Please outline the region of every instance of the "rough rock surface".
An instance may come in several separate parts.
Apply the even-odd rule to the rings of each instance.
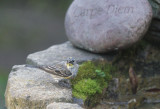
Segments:
[[[112,108],[119,109],[159,109],[160,107],[160,54],[160,49],[147,43],[146,44],[142,46],[144,47],[137,46],[136,51],[132,48],[130,49],[130,53],[128,52],[123,53],[115,64],[119,65],[118,66],[118,72],[117,72],[112,76],[114,77],[110,83],[106,92],[103,99],[99,105],[92,109],[114,109]],[[129,69],[131,62],[134,67],[134,71],[138,79],[138,81],[137,86],[138,86],[136,94],[133,94],[132,90],[132,86],[130,82],[128,74],[129,72],[128,68]],[[142,48],[140,49],[138,51],[138,48]]]
[[[160,20],[156,19],[153,19],[151,23],[151,27],[150,25],[149,30],[147,33],[145,37],[148,41],[155,45],[159,46],[160,44]]]
[[[49,104],[47,107],[47,109],[85,109],[76,104],[66,103],[57,103],[56,102]]]
[[[66,33],[68,37],[69,40],[76,46],[90,51],[99,53],[108,51],[115,50],[127,47],[133,44],[142,38],[149,26],[150,22],[152,18],[152,12],[151,7],[147,0],[93,0],[75,0],[71,5],[66,15],[65,24]]]
[[[160,0],[148,0],[150,3],[152,7],[153,13],[153,18],[155,18],[160,19]]]
[[[149,0],[150,3],[152,7],[153,13],[153,18],[148,32],[147,33],[146,37],[145,38],[153,44],[156,45],[158,45],[159,47],[160,43],[160,0]]]
[[[5,95],[6,105],[8,109],[45,109],[47,105],[53,102],[72,102],[72,90],[68,88],[62,87],[61,88],[58,84],[50,74],[46,73],[39,69],[26,67],[23,65],[16,66],[18,65],[14,66],[9,76],[7,87]]]
[[[93,54],[89,52],[78,49],[74,47],[68,42],[63,44],[53,46],[46,50],[32,54],[28,56],[27,61],[31,64],[38,64],[42,65],[51,64],[55,64],[55,61],[60,61],[70,56],[74,57],[80,62],[90,60],[104,60],[108,61],[114,65],[118,70],[112,73],[113,80],[108,84],[109,86],[104,94],[103,98],[99,105],[93,109],[127,109],[139,108],[137,109],[149,109],[160,108],[160,54],[160,49],[157,48],[145,42],[141,42],[140,44],[125,51],[122,51],[113,56],[109,55],[103,55]],[[70,109],[76,105],[68,104],[65,103],[73,103],[74,101],[72,97],[72,90],[68,88],[60,86],[56,81],[51,75],[39,69],[31,67],[27,67],[23,65],[18,66],[14,66],[9,76],[5,97],[6,101],[6,105],[8,109],[36,109],[38,108],[43,109],[50,108],[53,106],[61,107],[70,105]],[[131,85],[129,81],[128,72],[129,67],[131,62],[134,67],[135,72],[138,78],[138,89],[136,95],[132,95]],[[65,105],[61,105],[62,102]],[[52,103],[55,104],[48,105]]]
[[[95,54],[79,49],[75,48],[70,42],[65,42],[65,43],[57,45],[55,45],[51,47],[46,50],[38,52],[31,54],[27,57],[27,60],[26,60],[28,64],[41,65],[52,65],[60,61],[64,61],[65,60],[69,57],[74,57],[79,63],[90,60],[103,59],[112,60],[114,58],[114,54],[107,54],[109,55],[103,54]]]

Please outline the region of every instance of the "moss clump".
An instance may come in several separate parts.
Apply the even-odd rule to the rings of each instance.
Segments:
[[[110,64],[107,63],[103,61],[97,61],[93,62],[89,61],[88,62],[84,62],[84,63],[80,65],[79,69],[78,74],[71,82],[72,82],[73,94],[74,97],[80,98],[84,100],[85,101],[90,101],[91,105],[93,102],[91,101],[94,101],[94,104],[98,102],[101,96],[104,89],[107,88],[108,83],[111,79],[112,77],[110,73],[116,71],[116,68]],[[98,96],[99,98],[97,98]]]
[[[74,88],[76,90],[73,91],[73,95],[84,100],[88,99],[87,98],[87,96],[91,96],[97,93],[102,93],[102,91],[99,83],[95,80],[88,78],[90,79],[84,79],[80,81],[76,84],[75,83]]]

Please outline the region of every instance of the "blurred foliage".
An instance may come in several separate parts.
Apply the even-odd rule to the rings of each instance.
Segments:
[[[1,0],[1,4],[0,5],[10,5],[12,7],[16,6],[23,7],[31,7],[43,10],[49,9],[53,10],[52,11],[56,9],[63,12],[64,13],[67,9],[73,0],[13,0],[15,1],[7,0]]]
[[[0,68],[0,108],[1,109],[1,108],[4,109],[4,101],[5,103],[4,99],[4,95],[6,87],[8,76],[7,70],[5,69]]]
[[[36,25],[31,25],[32,22],[30,21],[34,20],[32,13],[28,14],[29,15],[30,15],[32,19],[27,20],[22,17],[18,23],[17,19],[19,19],[17,15],[10,15],[3,13],[4,11],[2,11],[1,15],[2,17],[0,20],[0,48],[5,49],[12,49],[13,47],[17,49],[25,49],[32,48],[33,44],[38,43],[38,41],[42,41],[44,39],[42,39],[43,37],[38,37],[41,36],[41,35],[39,31],[46,31],[39,23],[40,23],[40,21],[36,22],[39,24]],[[37,10],[33,13],[39,13],[37,12],[44,13],[49,13],[45,15],[47,15],[52,13],[62,17],[60,18],[64,18],[66,12],[68,8],[72,1],[73,0],[16,0],[12,1],[8,0],[2,0],[0,6],[1,6],[0,11],[3,10],[3,7],[6,8],[14,8],[18,9],[25,11],[25,7],[27,11],[28,10],[32,11]],[[47,26],[50,24],[47,25],[47,21],[45,26]],[[44,37],[46,35],[46,33],[44,33]],[[27,18],[31,18],[29,17],[27,16]],[[30,28],[27,26],[31,26]],[[20,15],[22,14],[17,14]],[[13,37],[10,36],[12,35]]]
[[[73,0],[1,0],[0,7],[1,18],[0,21],[0,48],[1,52],[0,56],[1,62],[5,67],[6,63],[10,63],[8,64],[13,65],[13,60],[17,60],[21,57],[17,56],[26,57],[29,51],[29,53],[30,53],[36,50],[33,49],[41,48],[42,50],[42,45],[45,49],[46,48],[44,45],[48,46],[54,44],[57,40],[61,40],[60,39],[56,39],[52,41],[50,39],[60,33],[58,32],[50,32],[53,31],[58,31],[54,27],[53,25],[58,26],[63,24],[58,23],[62,22],[66,12],[68,8],[72,1]],[[8,75],[9,70],[7,70],[0,68],[0,109],[3,109],[4,103],[4,95],[6,87]],[[61,20],[55,20],[60,22],[53,23],[54,18],[57,19],[61,18]],[[19,65],[18,61],[14,62]],[[47,42],[42,42],[44,40]],[[62,30],[58,30],[61,31],[62,33]],[[20,55],[18,54],[21,53]],[[9,56],[11,57],[6,57]],[[12,59],[15,58],[17,59]]]

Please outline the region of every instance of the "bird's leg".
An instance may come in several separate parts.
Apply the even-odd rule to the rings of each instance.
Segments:
[[[71,88],[70,80],[68,79],[61,79],[61,81],[60,79],[58,83],[59,85],[60,86],[68,88]]]

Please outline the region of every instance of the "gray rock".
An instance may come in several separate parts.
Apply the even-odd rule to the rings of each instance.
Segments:
[[[94,52],[99,53],[125,48],[141,39],[147,30],[149,26],[150,22],[152,18],[152,12],[151,7],[147,0],[93,0],[74,0],[67,12],[65,22],[65,27],[68,38],[75,46]]]
[[[56,45],[55,45],[51,47],[46,50],[38,52],[31,54],[27,57],[27,60],[26,60],[28,64],[41,65],[52,65],[58,62],[65,60],[69,57],[74,57],[78,62],[79,63],[83,62],[84,61],[100,59],[106,59],[110,61],[111,60],[113,60],[114,56],[114,54],[107,54],[109,55],[103,54],[105,55],[101,54],[102,55],[98,54],[94,54],[80,49],[75,48],[70,42],[67,42],[62,44]]]
[[[76,104],[66,103],[57,103],[56,102],[49,104],[47,107],[47,109],[85,109]]]
[[[84,100],[79,98],[73,97],[73,103],[75,103],[81,106],[84,106]]]
[[[152,7],[153,13],[153,18],[157,18],[160,19],[160,0],[148,0],[150,3]]]
[[[45,109],[47,105],[53,102],[72,102],[72,90],[68,88],[62,87],[60,87],[55,79],[56,77],[53,78],[50,74],[46,73],[43,71],[39,69],[35,68],[26,67],[23,65],[17,65],[13,67],[8,79],[8,82],[5,95],[6,105],[8,109],[39,109],[37,108]]]
[[[152,44],[157,45],[159,46],[160,42],[160,0],[149,0],[150,3],[152,7],[153,13],[153,17],[152,22],[150,26],[149,30],[146,35],[145,38],[152,43]]]
[[[128,51],[123,54],[122,52],[117,55],[112,56],[107,54],[103,55],[93,54],[74,47],[68,42],[63,44],[53,46],[46,50],[29,55],[26,61],[31,64],[39,64],[43,65],[50,64],[55,64],[55,62],[65,59],[70,56],[74,57],[80,62],[84,61],[97,59],[98,60],[107,60],[115,66],[117,66],[118,72],[113,72],[113,79],[108,85],[106,92],[104,92],[103,98],[99,105],[92,109],[128,109],[128,101],[135,99],[137,103],[130,104],[139,108],[139,107],[143,106],[143,101],[148,107],[148,102],[153,107],[153,103],[157,105],[155,107],[160,106],[160,75],[159,70],[160,72],[160,50],[157,48],[147,44],[142,43],[143,45],[136,47],[138,49],[132,48]],[[35,109],[40,108],[44,109],[49,108],[54,109],[58,109],[58,107],[66,107],[69,109],[75,109],[75,107],[79,105],[74,104],[74,105],[70,104],[71,102],[78,103],[83,105],[83,101],[77,101],[72,98],[72,92],[70,88],[62,87],[57,82],[56,76],[53,79],[51,75],[39,69],[32,67],[27,67],[23,65],[14,66],[9,76],[5,97],[6,101],[6,105],[8,109]],[[128,69],[130,65],[131,58],[133,58],[132,63],[134,64],[135,72],[138,78],[138,89],[136,95],[132,95],[131,86],[128,76]],[[51,106],[49,104],[54,102],[62,102],[60,103],[55,103]],[[145,107],[141,109],[146,109]],[[146,98],[146,101],[143,99]]]
[[[155,45],[159,46],[160,44],[160,20],[155,18],[156,19],[153,19],[150,27],[148,32],[147,33],[145,37],[148,41]]]
[[[160,83],[160,75],[152,75],[152,76],[145,78],[139,77],[139,89],[137,94],[133,95],[130,92],[130,84],[129,80],[126,79],[119,76],[120,81],[119,83],[116,81],[118,80],[113,79],[109,84],[109,87],[107,88],[107,92],[106,94],[108,97],[104,99],[100,102],[101,103],[92,109],[157,109],[155,108],[159,109],[160,107]],[[117,87],[117,83],[118,83],[119,86],[120,87]],[[124,91],[126,92],[123,92]]]
[[[122,54],[120,60],[115,63],[118,67],[118,72],[112,75],[113,79],[109,82],[108,87],[103,97],[103,100],[100,102],[101,103],[92,109],[159,109],[160,107],[160,57],[160,49],[157,48],[146,43],[147,44],[142,46],[144,48],[140,50],[136,49],[137,51],[135,56],[133,56],[133,59],[129,60],[132,56],[131,54]],[[128,72],[130,66],[129,62],[133,63],[134,67],[134,71],[137,76],[138,80],[138,86],[137,93],[133,95],[132,90],[132,84],[131,84],[129,79]],[[131,50],[133,54],[134,49],[129,49]],[[142,47],[141,45],[141,47],[140,46],[136,48],[140,48]]]

